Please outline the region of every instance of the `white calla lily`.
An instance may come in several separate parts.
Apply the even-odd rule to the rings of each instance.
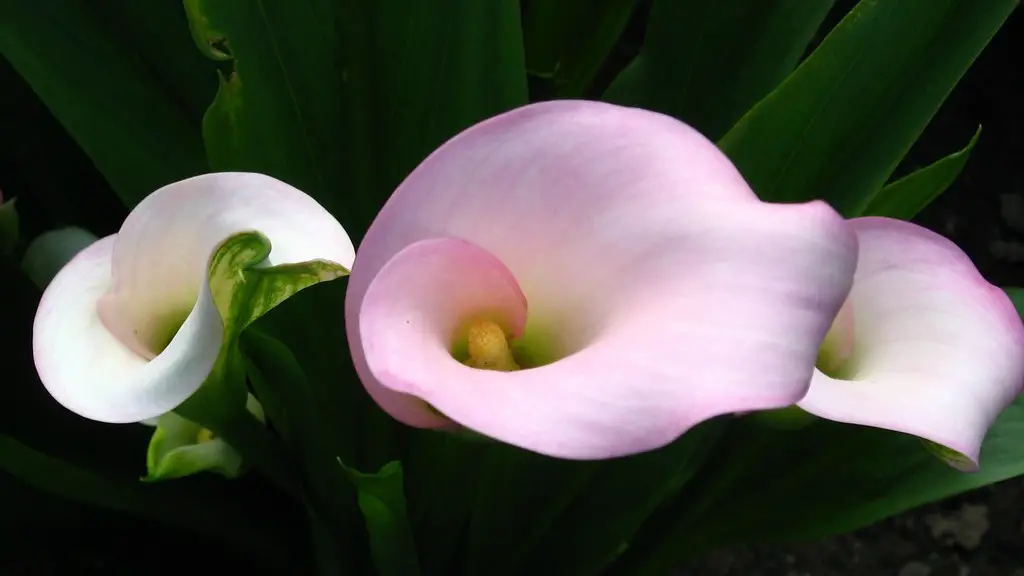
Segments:
[[[354,259],[354,246],[342,226],[315,200],[290,185],[265,175],[246,173],[217,173],[198,176],[166,186],[148,196],[130,212],[118,233],[96,241],[77,254],[48,284],[35,315],[33,342],[35,364],[44,386],[59,403],[86,418],[111,423],[139,422],[169,413],[200,388],[217,361],[225,338],[224,301],[235,307],[231,294],[210,285],[211,268],[222,264],[214,259],[226,242],[240,234],[257,232],[273,243],[268,254],[250,251],[262,260],[256,270],[287,264],[318,262],[313,280],[304,279],[300,286],[281,287],[274,300],[260,303],[262,313],[303,286],[344,275]],[[248,282],[241,272],[235,271],[234,282]]]

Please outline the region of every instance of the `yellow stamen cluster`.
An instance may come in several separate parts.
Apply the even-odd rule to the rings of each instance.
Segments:
[[[468,358],[464,363],[468,366],[481,369],[500,371],[512,371],[520,369],[513,356],[504,332],[500,326],[492,321],[484,320],[474,323],[468,328],[467,339]]]
[[[201,428],[196,435],[196,443],[202,443],[210,441],[214,439],[214,435],[212,431],[206,428]]]

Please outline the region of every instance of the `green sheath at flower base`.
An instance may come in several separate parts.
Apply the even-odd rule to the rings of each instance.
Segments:
[[[214,435],[212,431],[173,413],[168,413],[155,419],[156,427],[147,451],[147,475],[142,481],[152,482],[184,477],[205,471],[218,474],[227,478],[235,478],[247,470],[242,456],[222,438]],[[250,394],[246,406],[250,413],[260,421],[264,421],[263,409],[258,400]]]

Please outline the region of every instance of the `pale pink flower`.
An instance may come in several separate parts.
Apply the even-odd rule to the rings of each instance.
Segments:
[[[853,230],[824,202],[791,205],[763,204],[716,146],[684,124],[657,113],[593,102],[560,101],[530,105],[478,124],[452,139],[426,159],[392,195],[361,243],[347,290],[346,323],[354,364],[365,387],[382,408],[407,425],[429,428],[466,428],[501,441],[557,457],[583,459],[612,457],[653,449],[669,443],[695,425],[717,415],[790,406],[807,392],[819,346],[850,288],[858,252]]]
[[[888,218],[868,217],[849,221],[859,240],[859,259],[852,291],[823,348],[821,370],[816,372],[808,394],[797,406],[825,419],[888,429],[914,435],[937,445],[937,452],[953,466],[968,471],[977,469],[982,440],[1000,412],[1020,394],[1024,379],[1024,325],[1006,293],[984,280],[968,257],[949,240],[916,225]]]

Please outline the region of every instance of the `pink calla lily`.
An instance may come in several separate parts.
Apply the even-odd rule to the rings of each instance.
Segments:
[[[655,449],[672,441],[693,426],[716,415],[788,406],[804,397],[820,345],[849,290],[856,263],[856,239],[851,229],[823,202],[778,206],[760,202],[731,163],[713,144],[688,126],[657,113],[593,102],[563,101],[529,105],[478,124],[446,143],[418,167],[390,198],[361,243],[349,282],[346,304],[347,330],[355,366],[366,389],[383,409],[409,426],[466,429],[540,453],[571,459],[607,458]]]
[[[983,279],[967,256],[949,240],[913,224],[887,218],[869,217],[849,221],[859,239],[859,261],[851,294],[826,341],[824,371],[817,371],[808,394],[797,406],[822,418],[903,432],[920,437],[941,447],[938,451],[952,466],[968,471],[977,469],[982,439],[1000,412],[1020,394],[1024,380],[1024,326],[1007,294]]]
[[[133,209],[118,232],[92,243],[64,265],[47,286],[35,315],[33,341],[35,364],[43,385],[61,405],[87,418],[110,423],[140,422],[166,414],[192,395],[206,379],[218,357],[224,337],[224,325],[213,296],[207,273],[212,256],[226,239],[241,232],[260,231],[274,244],[264,266],[324,260],[349,268],[355,255],[352,243],[340,224],[312,198],[283,182],[261,174],[216,172],[173,183],[150,194]]]

